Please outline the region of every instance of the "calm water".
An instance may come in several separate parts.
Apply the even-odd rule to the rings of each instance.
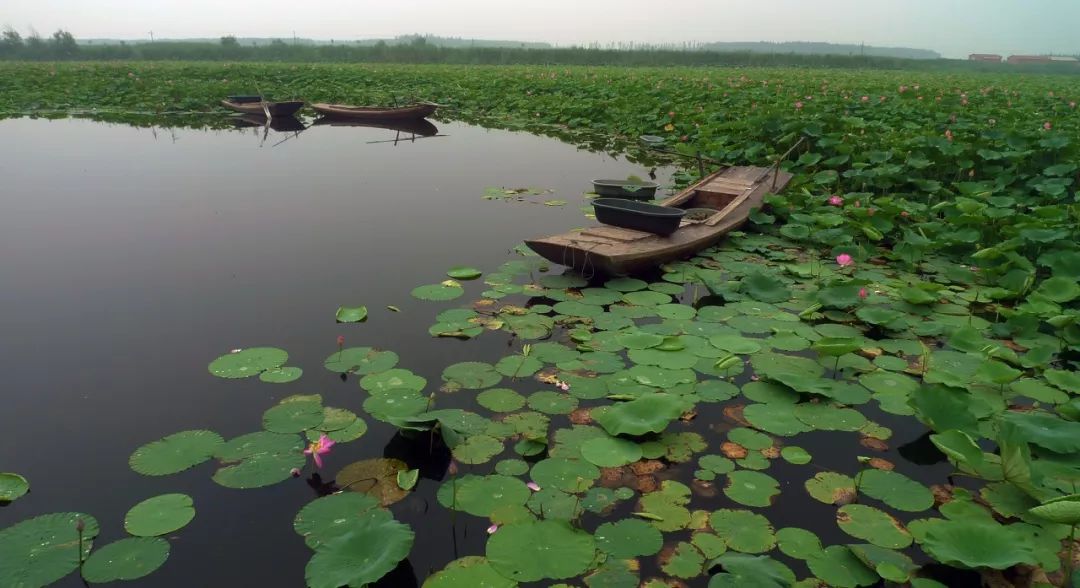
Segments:
[[[172,554],[163,568],[133,586],[303,586],[304,567],[311,554],[291,528],[295,513],[317,494],[300,479],[257,490],[229,490],[211,482],[211,463],[174,476],[150,479],[130,471],[126,459],[137,446],[179,430],[207,427],[229,438],[260,429],[262,412],[285,395],[321,392],[327,405],[359,410],[364,395],[353,378],[345,382],[321,367],[342,333],[350,346],[370,345],[399,352],[401,364],[436,383],[444,366],[463,360],[494,361],[506,353],[509,338],[496,332],[468,342],[431,338],[426,332],[436,313],[477,297],[486,286],[469,282],[465,298],[449,303],[420,302],[408,294],[414,286],[442,281],[447,268],[464,263],[489,271],[513,256],[509,250],[527,236],[558,232],[587,223],[579,209],[591,178],[647,174],[642,166],[541,137],[439,122],[440,136],[395,145],[393,130],[315,126],[298,135],[251,130],[213,131],[150,129],[78,120],[0,120],[0,354],[2,358],[0,470],[23,473],[32,483],[32,493],[0,511],[0,527],[47,512],[80,511],[94,515],[103,526],[99,546],[123,536],[123,515],[134,503],[164,492],[190,493],[198,511],[194,522],[171,538]],[[380,585],[413,586],[457,556],[483,553],[485,520],[459,515],[455,525],[433,498],[445,464],[435,458],[415,493],[392,510],[418,532],[410,559]],[[206,373],[207,362],[230,349],[261,345],[283,347],[306,373],[299,381],[284,385],[217,379]],[[391,428],[365,416],[371,429],[360,440],[338,447],[329,458],[328,473],[358,459],[392,454],[416,466],[429,457],[400,440]],[[792,497],[786,481],[782,500],[768,515],[777,527],[830,519],[834,508]],[[544,187],[569,204],[559,207],[482,199],[486,187]],[[342,305],[367,304],[372,314],[364,325],[336,325],[333,311]],[[815,466],[850,471],[849,452],[815,453]],[[703,430],[719,421],[718,413],[706,408],[693,427]],[[849,541],[834,528],[820,529],[826,544]],[[784,481],[792,467],[778,462],[768,473]],[[805,436],[808,449],[829,444],[828,436]],[[895,417],[873,415],[884,425],[898,427]],[[82,585],[73,574],[61,586]]]

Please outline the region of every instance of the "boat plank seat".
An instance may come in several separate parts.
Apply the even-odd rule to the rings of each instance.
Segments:
[[[640,240],[645,238],[654,237],[651,233],[624,228],[611,226],[600,226],[587,229],[581,233],[584,234],[605,238],[616,241],[629,242]]]

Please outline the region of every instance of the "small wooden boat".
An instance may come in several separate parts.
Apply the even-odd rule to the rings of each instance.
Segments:
[[[388,108],[382,107],[353,106],[319,103],[311,105],[313,109],[326,116],[332,117],[371,121],[406,120],[422,119],[434,114],[439,105],[432,103],[422,102],[405,107]]]
[[[553,263],[572,267],[586,274],[598,272],[608,275],[622,275],[643,271],[662,263],[690,256],[719,242],[723,237],[746,221],[752,209],[761,207],[765,194],[782,190],[792,179],[792,174],[772,168],[752,167],[729,167],[710,175],[683,191],[661,202],[659,206],[689,210],[696,214],[685,214],[674,232],[667,236],[615,226],[601,226],[525,241],[531,249]],[[703,209],[711,210],[712,214],[704,213]]]
[[[292,116],[304,106],[304,101],[265,102],[260,96],[231,96],[221,102],[222,106],[240,113],[265,116],[267,110],[271,117],[283,117]]]
[[[315,126],[331,126],[362,127],[383,129],[425,137],[437,135],[439,130],[433,123],[424,119],[408,120],[372,121],[349,119],[325,116],[313,121]]]

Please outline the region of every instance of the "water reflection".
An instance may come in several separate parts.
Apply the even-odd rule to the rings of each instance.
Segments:
[[[276,132],[297,132],[305,130],[307,127],[304,122],[292,116],[286,117],[273,117],[268,122],[265,116],[250,114],[245,114],[228,117],[234,125],[239,128],[249,128],[253,127],[262,128],[268,128]]]

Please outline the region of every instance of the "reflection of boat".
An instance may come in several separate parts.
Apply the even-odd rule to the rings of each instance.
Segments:
[[[328,116],[324,116],[316,120],[313,124],[320,126],[324,125],[331,126],[365,127],[391,130],[425,137],[437,135],[439,131],[437,127],[429,121],[424,119],[410,120],[376,121],[368,121]]]
[[[434,114],[438,107],[435,103],[422,102],[405,107],[388,108],[380,107],[352,106],[320,103],[312,104],[312,108],[322,115],[359,120],[378,121],[422,119]]]
[[[222,106],[241,113],[264,115],[268,110],[271,117],[285,117],[292,116],[304,106],[304,101],[265,102],[260,96],[231,96],[221,102]]]
[[[792,174],[771,168],[751,167],[729,167],[710,175],[683,191],[663,201],[659,206],[686,209],[711,209],[712,215],[704,214],[699,210],[685,216],[675,231],[668,236],[613,226],[598,226],[568,233],[526,241],[530,248],[551,262],[572,267],[585,273],[597,271],[610,275],[617,275],[638,272],[662,263],[691,255],[716,243],[727,233],[741,225],[748,217],[752,209],[760,207],[765,194],[781,190],[791,181]]]
[[[277,132],[296,132],[305,130],[306,127],[302,121],[293,116],[280,116],[269,119],[269,128]],[[267,120],[264,114],[244,114],[229,118],[237,127],[262,127],[267,126]]]

